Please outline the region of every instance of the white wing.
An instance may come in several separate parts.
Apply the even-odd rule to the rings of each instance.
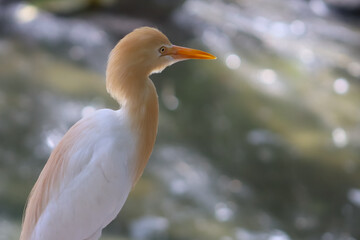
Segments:
[[[55,171],[56,178],[47,177],[50,184],[42,184],[38,182],[46,180],[46,173],[40,175],[37,185],[42,186],[42,191],[50,191],[39,201],[46,202],[40,216],[36,222],[32,234],[31,240],[83,240],[99,234],[104,227],[114,219],[122,207],[131,189],[133,176],[130,172],[134,159],[136,140],[129,123],[122,111],[100,110],[90,117],[80,120],[65,136],[57,148],[58,155],[62,157],[61,163],[48,168],[45,167],[43,171]]]

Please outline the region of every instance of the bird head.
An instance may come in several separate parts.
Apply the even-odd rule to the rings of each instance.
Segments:
[[[112,60],[116,62],[116,64],[120,64],[129,71],[133,70],[137,73],[149,75],[156,72],[160,72],[168,66],[176,62],[188,59],[216,59],[216,57],[203,51],[173,45],[164,34],[155,28],[145,27],[141,27],[128,34],[121,40],[119,42],[110,55],[109,64]]]
[[[161,71],[168,66],[176,62],[188,59],[215,59],[216,57],[208,53],[198,50],[172,45],[166,36],[157,29],[148,27],[141,27],[128,34],[122,39],[118,43],[110,53],[106,73],[106,84],[107,90],[113,98],[117,100],[121,104],[136,96],[140,96],[139,92],[144,89],[144,85],[147,81],[150,74]]]

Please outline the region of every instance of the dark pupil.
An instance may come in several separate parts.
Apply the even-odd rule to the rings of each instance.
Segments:
[[[161,52],[164,52],[165,49],[163,48],[162,47]]]

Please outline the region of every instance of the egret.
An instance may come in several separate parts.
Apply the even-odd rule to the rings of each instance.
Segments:
[[[117,215],[123,206],[131,190],[142,174],[150,156],[156,138],[158,123],[158,99],[155,87],[149,76],[155,72],[160,72],[166,67],[178,61],[189,59],[215,59],[216,57],[203,51],[172,45],[166,36],[157,29],[148,27],[141,27],[133,31],[120,40],[110,53],[106,73],[106,87],[108,92],[120,105],[119,110],[104,109],[98,110],[93,114],[83,118],[73,125],[54,149],[33,188],[29,196],[24,216],[20,240],[92,240],[99,239],[103,228],[107,226]]]

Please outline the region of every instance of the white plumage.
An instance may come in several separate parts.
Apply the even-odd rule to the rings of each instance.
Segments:
[[[98,239],[102,229],[114,219],[122,207],[131,189],[133,176],[131,171],[134,157],[136,144],[135,135],[131,131],[130,123],[125,108],[117,111],[109,110],[99,110],[92,115],[79,121],[77,125],[84,130],[76,138],[76,142],[70,151],[68,163],[64,172],[64,177],[59,189],[51,195],[50,199],[34,230],[32,240]],[[71,130],[66,134],[72,134]]]

